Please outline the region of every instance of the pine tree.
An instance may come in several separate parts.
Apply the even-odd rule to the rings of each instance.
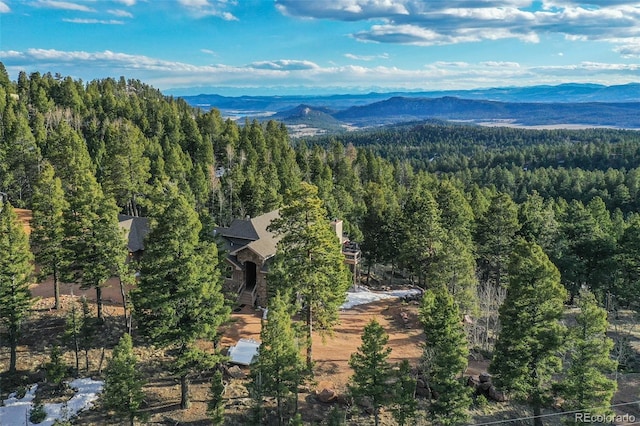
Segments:
[[[532,194],[528,195],[526,201],[519,206],[518,218],[522,226],[518,233],[522,237],[526,240],[536,242],[551,258],[557,243],[559,229],[559,224],[551,204],[547,202],[535,191]]]
[[[72,347],[75,357],[75,374],[79,375],[79,373],[81,342],[81,332],[83,325],[83,317],[77,303],[74,301],[71,306],[66,315],[65,330],[63,337],[64,341]]]
[[[210,398],[207,404],[207,413],[213,424],[214,425],[222,425],[224,422],[224,395],[225,387],[222,374],[219,370],[215,370],[210,382],[209,395]]]
[[[40,153],[34,137],[29,126],[28,118],[29,114],[25,104],[9,98],[7,107],[2,114],[3,127],[0,133],[0,150],[1,154],[0,169],[0,188],[9,194],[12,201],[16,206],[25,207],[30,200],[31,192],[38,175],[38,163],[40,159]]]
[[[291,322],[291,318],[288,312],[288,302],[278,293],[269,302],[268,317],[261,331],[261,342],[257,364],[253,365],[251,376],[261,382],[263,396],[275,397],[277,405],[278,425],[284,425],[286,419],[285,404],[293,396],[297,401],[297,389],[302,379],[304,372],[304,364],[300,357],[300,351],[296,341],[296,337]]]
[[[425,183],[418,181],[414,185],[402,210],[403,214],[401,219],[404,226],[404,239],[402,249],[402,259],[406,267],[418,276],[419,284],[424,285],[428,272],[443,248],[444,231],[440,224],[440,212],[437,204],[431,192],[425,188]]]
[[[603,212],[602,200],[596,199],[586,207],[580,202],[575,200],[571,202],[562,218],[561,229],[563,252],[558,261],[558,267],[561,272],[563,283],[570,293],[571,298],[576,297],[582,287],[586,286],[602,300],[606,294],[612,281],[611,277],[614,272],[614,266],[613,257],[616,245],[616,236],[610,231],[612,226],[608,212]]]
[[[105,195],[114,198],[118,206],[132,216],[140,216],[140,210],[138,200],[143,191],[147,181],[150,177],[150,160],[144,156],[144,137],[141,131],[129,121],[111,123],[105,130],[105,145],[106,149],[101,180]]]
[[[468,421],[468,409],[471,403],[470,394],[470,389],[462,382],[461,377],[467,367],[468,361],[468,344],[461,320],[461,315],[452,297],[444,286],[424,293],[420,314],[426,339],[423,361],[424,375],[431,390],[436,395],[436,399],[430,402],[429,410],[437,424],[446,425],[463,424]]]
[[[377,263],[388,261],[393,259],[397,252],[397,247],[392,246],[393,239],[389,235],[388,228],[391,222],[397,217],[397,213],[400,209],[395,192],[390,188],[386,187],[374,182],[370,182],[365,186],[364,200],[366,208],[366,212],[361,219],[360,226],[362,228],[363,236],[361,247],[368,269],[367,276],[367,280],[369,280],[371,266]]]
[[[60,346],[52,346],[50,354],[50,361],[45,365],[46,379],[47,382],[53,384],[60,389],[62,382],[65,377],[67,373],[67,367],[62,359],[62,352]]]
[[[388,336],[381,325],[374,318],[365,326],[362,337],[362,343],[357,352],[351,355],[349,365],[354,371],[349,388],[353,396],[358,398],[365,397],[371,399],[376,426],[379,424],[380,409],[392,402],[388,383],[393,374],[388,359],[392,349],[387,347]]]
[[[27,236],[11,204],[0,202],[0,324],[4,330],[3,337],[10,347],[9,373],[13,376],[16,372],[17,354],[17,347],[23,323],[28,316],[32,305],[32,300],[29,288],[33,272],[32,257]]]
[[[344,302],[350,279],[345,265],[340,243],[331,228],[316,187],[303,181],[299,190],[288,194],[289,204],[280,210],[280,218],[273,221],[269,229],[283,237],[278,243],[276,256],[281,258],[283,267],[282,276],[284,280],[277,285],[284,289],[289,289],[298,295],[302,300],[307,333],[307,352],[306,356],[307,370],[312,371],[312,333],[315,327],[321,332],[330,332],[337,321],[339,306]]]
[[[619,300],[624,304],[628,305],[637,312],[640,308],[639,302],[640,300],[640,216],[636,215],[630,219],[628,225],[620,239],[617,252],[616,259],[619,268],[618,287],[615,293]]]
[[[113,199],[104,196],[101,187],[96,181],[86,145],[78,133],[63,120],[48,141],[50,159],[62,183],[68,205],[63,214],[65,235],[63,241],[63,247],[67,254],[68,261],[64,262],[63,279],[70,282],[79,283],[82,288],[96,288],[97,317],[103,320],[102,286],[116,271],[119,259],[126,247],[123,234],[118,227],[118,209]]]
[[[398,366],[395,372],[396,382],[393,388],[392,409],[393,416],[397,423],[401,426],[408,424],[415,417],[417,406],[415,391],[416,391],[416,380],[412,374],[409,362],[405,358]]]
[[[174,349],[173,369],[181,379],[181,408],[189,408],[189,380],[193,372],[212,368],[219,361],[215,356],[199,349],[195,344],[197,339],[205,338],[214,340],[220,325],[228,319],[229,309],[225,304],[218,267],[218,254],[216,245],[199,239],[201,224],[195,211],[174,186],[167,188],[165,208],[156,218],[147,237],[144,256],[141,262],[141,275],[138,287],[132,294],[134,311],[141,334],[158,347]]]
[[[472,245],[458,238],[455,233],[447,233],[443,239],[443,245],[439,252],[434,255],[433,260],[426,272],[426,281],[428,288],[436,288],[445,287],[454,299],[461,313],[472,313],[478,309],[477,290],[478,282],[476,274],[475,261],[472,251]]]
[[[118,344],[113,350],[112,357],[107,366],[105,373],[105,381],[102,395],[102,399],[104,407],[114,412],[116,418],[123,418],[129,420],[131,426],[133,426],[135,418],[144,419],[146,416],[139,410],[142,404],[145,396],[143,390],[144,382],[143,377],[137,366],[137,359],[133,351],[131,336],[125,333],[121,338]]]
[[[8,89],[12,87],[12,83],[9,77],[9,75],[3,63],[3,62],[0,61],[0,88],[4,88]]]
[[[81,322],[79,332],[79,347],[84,351],[85,359],[85,373],[89,373],[89,354],[95,335],[95,329],[93,320],[89,306],[88,300],[83,296],[81,299]]]
[[[506,272],[509,254],[513,246],[516,233],[520,228],[517,206],[507,194],[497,194],[492,197],[486,212],[477,219],[476,236],[478,263],[482,282],[490,281],[502,287],[507,281]]]
[[[495,351],[489,370],[497,375],[496,383],[517,397],[528,400],[532,406],[535,418],[534,423],[538,426],[542,425],[541,410],[546,401],[552,377],[561,368],[559,354],[563,344],[564,326],[559,322],[562,316],[567,293],[560,283],[560,275],[557,269],[537,244],[520,240],[516,244],[510,257],[508,269],[509,281],[506,298],[499,311],[499,317],[502,328],[495,346]]]
[[[577,303],[580,310],[576,317],[577,324],[569,329],[570,342],[569,359],[570,364],[565,377],[561,384],[562,392],[565,402],[564,408],[571,410],[587,410],[593,415],[604,415],[611,414],[611,410],[607,408],[610,404],[617,387],[616,381],[608,378],[605,374],[616,370],[617,363],[609,357],[614,344],[611,338],[605,337],[608,325],[606,310],[599,307],[594,295],[589,291],[581,290]]]
[[[128,252],[123,232],[118,225],[118,209],[113,200],[102,196],[97,202],[96,215],[90,231],[86,236],[85,245],[81,261],[82,272],[81,281],[83,288],[95,288],[96,294],[97,317],[101,322],[104,318],[103,312],[102,287],[108,279],[117,274],[119,265]]]
[[[63,213],[69,207],[65,199],[60,179],[55,176],[54,170],[50,163],[45,162],[42,167],[42,171],[34,189],[34,193],[32,198],[31,243],[34,250],[36,264],[41,268],[37,279],[41,282],[51,275],[53,279],[53,284],[55,304],[54,309],[60,309],[59,285],[60,275],[66,256],[63,246],[64,232],[64,224]]]
[[[453,182],[449,180],[444,180],[437,183],[435,195],[436,201],[441,213],[441,224],[444,229],[451,233],[455,233],[456,237],[469,247],[472,242],[472,234],[474,222],[474,214],[469,203],[465,198],[463,192],[455,186]]]

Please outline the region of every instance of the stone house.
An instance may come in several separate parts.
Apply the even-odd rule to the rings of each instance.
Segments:
[[[270,263],[276,253],[276,246],[281,237],[267,230],[272,220],[279,217],[279,212],[276,210],[253,218],[235,219],[228,228],[222,227],[216,228],[215,233],[221,238],[222,248],[227,253],[224,277],[224,287],[225,293],[237,298],[238,304],[266,306],[267,302],[267,282],[266,278]],[[360,258],[359,250],[355,253],[353,249],[354,245],[349,243],[342,233],[342,220],[335,220],[330,223],[342,245],[346,263],[352,265],[354,272]]]
[[[216,235],[221,237],[222,248],[226,253],[226,264],[223,270],[224,280],[223,288],[226,294],[236,295],[239,304],[266,306],[267,294],[266,276],[269,264],[276,252],[276,245],[280,238],[266,229],[274,218],[278,218],[280,213],[276,210],[253,218],[235,219],[228,228],[218,226],[215,230]]]

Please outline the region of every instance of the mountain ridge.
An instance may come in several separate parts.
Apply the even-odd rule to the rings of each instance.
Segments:
[[[287,108],[278,108],[276,104],[288,104],[290,107],[305,103],[314,106],[322,105],[328,107],[335,103],[350,103],[354,105],[359,102],[365,103],[397,96],[412,97],[435,97],[454,96],[462,98],[517,102],[535,101],[542,102],[576,102],[599,101],[605,102],[636,101],[640,102],[640,82],[609,86],[590,83],[566,83],[555,85],[516,86],[475,89],[450,90],[373,92],[351,94],[347,93],[325,95],[257,95],[227,96],[212,94],[201,93],[197,95],[180,95],[177,88],[171,91],[177,97],[181,97],[191,104],[199,102],[205,104],[213,101],[223,109],[230,105],[249,105],[253,102],[263,105],[270,104],[276,106],[275,111],[280,111]]]
[[[608,86],[593,84],[568,83],[563,85],[499,88],[464,91],[376,93],[348,95],[342,94],[327,96],[254,96],[228,97],[217,95],[203,95],[183,97],[191,105],[205,109],[217,108],[225,115],[238,118],[275,119],[283,122],[291,128],[317,129],[321,133],[423,120],[465,121],[478,124],[532,126],[563,126],[610,127],[634,129],[640,129],[640,84],[632,83],[624,85]]]

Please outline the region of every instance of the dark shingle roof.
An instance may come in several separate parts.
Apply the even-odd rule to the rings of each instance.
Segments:
[[[144,250],[144,239],[149,231],[149,222],[148,218],[131,216],[120,214],[118,217],[120,228],[125,230],[127,241],[127,245],[130,252],[134,252]]]
[[[271,232],[267,230],[272,220],[279,217],[279,211],[275,210],[253,218],[243,219],[235,219],[228,228],[220,227],[216,229],[217,234],[221,235],[226,241],[230,254],[234,254],[243,249],[247,248],[253,251],[264,259],[266,259],[274,255],[276,251],[276,245],[280,238],[276,236]]]

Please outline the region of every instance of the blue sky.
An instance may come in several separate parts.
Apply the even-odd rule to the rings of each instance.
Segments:
[[[471,89],[475,88],[587,82],[609,85],[640,82],[640,0],[228,0],[0,0],[0,58],[14,80],[20,70],[58,73],[88,80],[107,77],[137,78],[162,90],[197,87],[190,92],[215,92],[228,95],[251,94],[346,93],[369,91]]]

